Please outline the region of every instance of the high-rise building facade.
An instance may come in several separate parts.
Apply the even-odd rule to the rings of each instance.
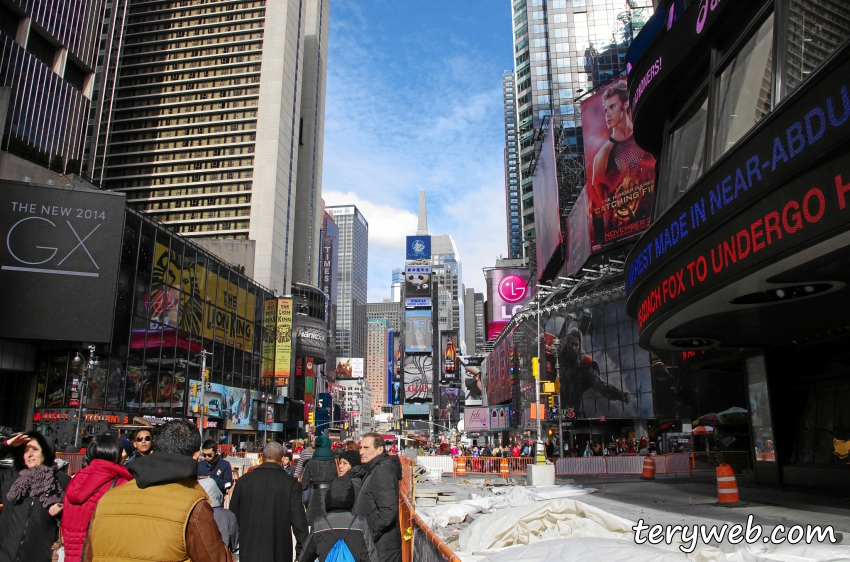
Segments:
[[[295,209],[295,234],[293,244],[293,281],[313,283],[319,271],[319,248],[324,207],[321,195],[322,188],[323,143],[328,45],[329,9],[328,0],[306,0],[303,71],[298,143],[298,160]]]
[[[396,268],[392,270],[391,300],[395,302],[401,302],[402,289],[404,282],[404,268]]]
[[[505,173],[506,225],[509,258],[522,258],[522,246],[521,207],[519,188],[519,151],[517,137],[516,103],[514,75],[512,71],[504,71],[502,78],[505,129],[504,133],[505,137],[504,163]]]
[[[387,393],[389,382],[390,363],[392,355],[390,351],[392,329],[389,322],[386,318],[369,318],[367,322],[367,350],[365,360],[365,375],[371,389],[371,400],[369,406],[373,414],[381,412],[381,407],[387,403]]]
[[[26,177],[20,177],[30,162],[59,174],[79,174],[86,131],[85,125],[90,111],[102,20],[104,16],[105,0],[56,0],[49,2],[0,2],[0,145],[4,178],[24,181]],[[26,174],[35,182],[41,178]]]
[[[486,340],[484,309],[484,297],[483,293],[476,293],[472,288],[464,290],[465,314],[465,325],[466,353],[470,355],[483,352],[483,346]]]
[[[458,339],[461,345],[465,346],[465,336],[464,313],[462,286],[462,263],[455,242],[450,235],[437,235],[431,237],[431,243],[432,255],[431,259],[432,275],[431,281],[434,286],[441,287],[448,292],[448,298],[451,311],[448,315],[448,330],[456,330],[458,334]]]
[[[339,230],[337,270],[337,284],[336,357],[364,357],[366,348],[367,291],[368,271],[368,223],[356,206],[352,205],[326,207],[327,212],[332,215]]]
[[[109,134],[97,150],[104,155],[105,173],[94,167],[93,177],[102,177],[102,187],[127,193],[129,202],[186,236],[222,239],[251,239],[254,243],[253,276],[279,294],[288,293],[293,278],[295,238],[304,238],[304,251],[311,249],[310,270],[317,272],[321,153],[323,117],[324,76],[326,71],[328,0],[234,1],[183,0],[171,2],[130,2]],[[303,192],[309,212],[296,230],[296,197]],[[299,175],[299,163],[308,169]]]
[[[399,334],[402,332],[404,323],[404,308],[400,302],[390,301],[386,301],[379,303],[367,303],[367,319],[386,319],[389,323],[391,330]]]
[[[635,0],[625,3],[620,0],[511,0],[513,18],[515,95],[517,118],[517,139],[519,150],[521,215],[526,263],[534,252],[529,250],[535,238],[535,225],[531,167],[535,154],[535,140],[539,146],[542,136],[537,134],[546,120],[554,127],[556,136],[566,158],[572,158],[581,164],[583,148],[579,97],[625,70],[625,55],[632,38],[652,12],[652,2],[648,0]]]

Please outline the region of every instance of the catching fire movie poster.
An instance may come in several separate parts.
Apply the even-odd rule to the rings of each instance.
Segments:
[[[655,184],[655,158],[638,146],[634,139],[628,86],[626,77],[622,77],[582,102],[581,107],[585,156],[588,184],[588,225],[591,241],[591,252],[597,252],[607,247],[638,235],[650,225]]]

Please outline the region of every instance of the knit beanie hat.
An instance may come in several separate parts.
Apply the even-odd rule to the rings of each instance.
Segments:
[[[342,454],[341,458],[345,459],[352,467],[359,466],[361,462],[359,453],[355,451],[346,451]]]
[[[318,436],[315,440],[315,449],[312,458],[316,460],[333,460],[335,457],[333,450],[331,448],[331,440],[325,436]]]
[[[327,491],[325,498],[325,503],[326,511],[352,511],[355,501],[355,492],[353,484],[349,478],[345,477],[341,477],[334,480]]]

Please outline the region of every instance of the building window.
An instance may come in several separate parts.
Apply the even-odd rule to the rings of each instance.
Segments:
[[[850,36],[850,3],[844,2],[830,3],[828,9],[822,7],[818,10],[818,5],[826,6],[812,0],[790,0],[785,25],[787,32],[785,44],[785,81],[786,93],[790,93],[838,47]]]
[[[715,115],[714,162],[720,157],[770,112],[772,97],[772,63],[773,15],[771,15],[720,74],[715,106]]]
[[[704,159],[708,105],[707,95],[703,94],[677,121],[668,137],[668,155],[666,169],[663,178],[663,189],[658,195],[658,199],[656,215],[658,216],[675,203],[687,189],[692,186],[705,170]]]

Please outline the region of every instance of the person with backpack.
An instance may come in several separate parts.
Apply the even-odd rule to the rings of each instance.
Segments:
[[[349,478],[339,478],[331,483],[325,495],[325,508],[326,514],[316,519],[307,542],[299,557],[299,562],[313,562],[318,557],[319,562],[379,562],[378,555],[371,537],[370,529],[365,517],[352,514],[355,501],[354,486]]]

